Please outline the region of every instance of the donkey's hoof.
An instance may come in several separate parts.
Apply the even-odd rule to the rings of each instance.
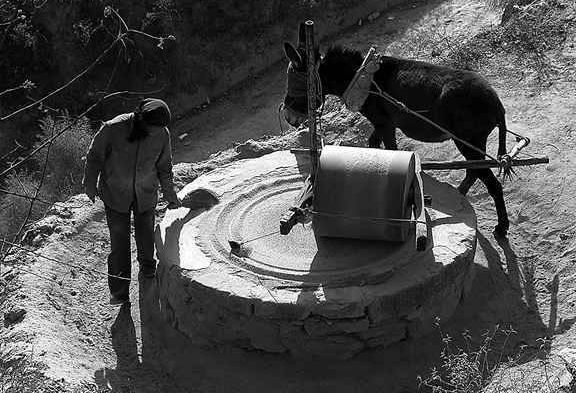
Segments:
[[[506,238],[507,236],[509,225],[504,225],[498,224],[495,228],[493,232],[494,236],[497,238]]]

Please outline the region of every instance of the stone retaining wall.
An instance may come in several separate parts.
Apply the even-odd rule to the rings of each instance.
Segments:
[[[433,330],[436,318],[444,319],[451,316],[465,292],[468,283],[472,282],[473,249],[447,268],[442,275],[400,292],[365,303],[361,300],[354,302],[350,300],[376,288],[349,287],[336,290],[345,302],[331,301],[327,303],[322,302],[322,291],[304,291],[299,297],[311,299],[314,305],[284,303],[239,297],[227,292],[216,291],[213,287],[203,285],[201,279],[190,280],[189,273],[175,266],[160,265],[158,273],[160,285],[160,300],[166,321],[174,328],[184,334],[192,343],[203,346],[229,345],[246,349],[278,353],[288,352],[295,357],[321,357],[346,359],[367,348],[384,347],[405,339],[422,336]]]
[[[476,218],[469,202],[452,187],[424,175],[424,189],[434,197],[433,207],[428,208],[431,240],[427,249],[420,253],[415,251],[413,238],[391,251],[380,254],[356,276],[350,276],[350,267],[360,268],[366,255],[355,242],[348,245],[350,262],[337,269],[333,263],[326,271],[311,262],[320,258],[312,252],[306,272],[289,278],[280,275],[272,264],[266,274],[261,265],[252,268],[250,257],[238,257],[218,247],[218,232],[227,231],[228,221],[219,219],[233,210],[239,195],[250,195],[251,200],[260,200],[262,194],[255,192],[260,184],[268,184],[271,179],[293,179],[299,169],[296,157],[288,152],[277,152],[259,158],[239,161],[219,168],[196,179],[180,192],[182,199],[189,202],[200,188],[210,190],[218,199],[219,203],[202,209],[194,202],[195,211],[184,207],[167,214],[158,229],[157,246],[159,261],[158,278],[161,313],[167,322],[194,344],[204,346],[223,345],[276,353],[288,352],[295,357],[349,358],[365,348],[384,347],[402,340],[423,335],[434,329],[436,318],[446,319],[451,316],[470,283],[476,244]],[[349,280],[332,279],[317,273],[328,272],[334,276],[333,269],[345,271]],[[207,237],[217,242],[212,248],[206,241]],[[382,267],[388,267],[389,274],[382,275]],[[303,245],[290,242],[293,249]],[[279,182],[289,188],[291,183]],[[263,218],[269,214],[260,210]],[[346,239],[338,242],[346,246]]]

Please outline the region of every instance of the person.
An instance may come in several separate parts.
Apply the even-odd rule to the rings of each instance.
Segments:
[[[174,189],[172,167],[172,155],[169,131],[167,127],[171,119],[169,107],[163,100],[149,98],[141,100],[135,112],[121,114],[103,124],[92,140],[86,156],[83,184],[88,197],[93,203],[97,195],[103,201],[110,235],[111,248],[108,258],[108,283],[110,291],[110,303],[117,305],[129,302],[129,289],[131,273],[131,256],[130,241],[131,225],[130,221],[132,212],[134,219],[134,230],[140,274],[147,278],[154,278],[156,270],[156,262],[154,258],[154,238],[155,210],[158,200],[158,184],[170,209],[179,208],[181,204]]]

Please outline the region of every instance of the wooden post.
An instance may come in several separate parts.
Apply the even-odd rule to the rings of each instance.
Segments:
[[[421,176],[421,164],[419,156],[415,153],[416,159],[416,171],[412,186],[413,187],[412,191],[413,197],[412,203],[413,215],[414,220],[416,220],[415,227],[415,231],[416,251],[425,251],[428,243],[428,223],[426,215],[426,204],[423,187],[423,182]]]
[[[306,219],[304,209],[310,206],[313,200],[314,182],[317,172],[319,156],[316,128],[316,109],[317,95],[316,86],[318,82],[317,77],[315,53],[314,32],[314,25],[313,21],[309,20],[304,23],[305,37],[305,45],[307,56],[307,74],[308,116],[308,123],[310,138],[310,147],[308,151],[311,161],[311,167],[310,172],[300,192],[293,205],[280,219],[280,233],[283,235],[288,235],[295,224]]]
[[[465,161],[456,161],[434,162],[422,162],[422,170],[444,170],[467,169],[473,169],[496,168],[500,167],[500,162],[493,160],[469,160]],[[538,158],[520,159],[515,159],[511,160],[511,167],[521,166],[525,166],[543,164],[549,163],[549,157],[536,157]]]
[[[316,70],[314,32],[314,22],[310,20],[305,22],[306,49],[307,57],[307,85],[308,107],[308,123],[310,139],[311,170],[310,175],[313,183],[317,172],[318,162],[318,146],[316,130],[316,105],[318,92],[316,90],[317,78]]]

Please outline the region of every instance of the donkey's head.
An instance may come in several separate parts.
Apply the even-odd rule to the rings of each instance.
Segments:
[[[301,23],[299,27],[298,42],[296,47],[288,42],[284,42],[284,49],[286,57],[290,60],[287,70],[287,85],[286,94],[283,103],[283,110],[286,121],[291,125],[296,127],[303,123],[308,114],[307,64],[308,60],[306,50],[306,39],[304,23]],[[315,105],[315,109],[319,107],[323,101],[321,89],[321,84],[319,74],[315,72],[316,93],[317,97]],[[320,54],[318,48],[315,48],[315,69],[317,72],[320,59]]]

